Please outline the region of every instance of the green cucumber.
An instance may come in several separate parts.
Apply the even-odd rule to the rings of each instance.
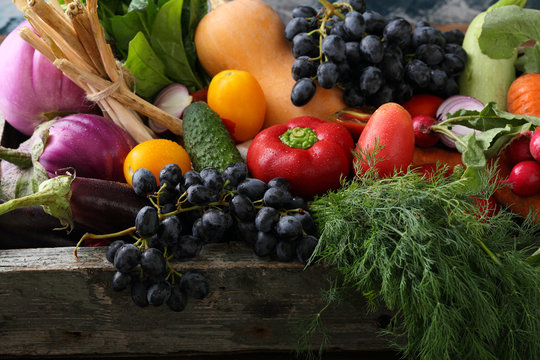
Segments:
[[[183,134],[184,146],[190,157],[194,170],[199,171],[207,167],[213,167],[222,172],[229,165],[236,162],[244,162],[236,146],[225,125],[216,112],[215,112],[204,102],[199,101],[191,104],[184,110],[182,118],[183,124]]]

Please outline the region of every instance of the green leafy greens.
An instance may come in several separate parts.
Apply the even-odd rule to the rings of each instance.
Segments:
[[[523,55],[518,58],[515,65],[518,70],[528,73],[535,72],[540,72],[540,10],[532,9],[525,9],[515,5],[510,5],[492,9],[487,13],[484,22],[478,42],[482,52],[494,59],[510,58],[523,43],[529,40],[536,40],[535,46],[529,47],[523,48]]]
[[[447,114],[446,120],[433,126],[432,130],[450,137],[454,140],[458,151],[462,154],[463,164],[467,167],[464,175],[469,181],[468,185],[480,189],[482,185],[480,179],[486,168],[487,160],[496,156],[510,141],[514,137],[524,131],[531,130],[540,125],[540,118],[533,116],[512,114],[498,109],[496,103],[490,102],[481,111],[465,110],[460,110],[452,114]],[[456,125],[461,125],[481,132],[473,132],[467,135],[458,137],[451,132],[451,128]]]
[[[191,92],[200,89],[207,85],[209,78],[198,62],[195,49],[194,38],[195,29],[201,18],[208,12],[207,1],[199,0],[134,0],[130,1],[100,0],[98,9],[100,20],[107,34],[111,39],[118,57],[125,61],[125,66],[135,77],[135,92],[142,97],[150,100],[164,87],[174,82],[184,84]]]
[[[528,219],[517,226],[516,215],[504,209],[490,218],[476,206],[472,197],[486,199],[495,189],[492,172],[481,178],[482,188],[481,193],[469,186],[469,180],[458,171],[449,177],[444,176],[445,169],[441,167],[429,181],[414,171],[384,179],[375,178],[369,173],[347,182],[339,189],[316,198],[309,208],[320,230],[320,241],[312,259],[333,265],[342,283],[330,291],[353,288],[360,294],[364,294],[373,305],[383,305],[396,313],[386,332],[395,336],[396,344],[408,359],[439,360],[540,359],[540,269],[524,261],[535,243],[540,226]]]

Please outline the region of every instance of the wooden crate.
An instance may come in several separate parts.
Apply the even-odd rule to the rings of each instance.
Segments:
[[[207,245],[196,260],[176,263],[175,268],[180,271],[196,270],[205,274],[212,289],[205,300],[190,300],[186,309],[178,314],[165,306],[140,308],[133,304],[128,292],[116,292],[110,287],[114,268],[105,258],[105,248],[81,248],[78,260],[73,256],[73,247],[30,249],[0,250],[0,356],[116,356],[194,354],[224,354],[282,352],[289,353],[298,349],[297,342],[307,320],[324,306],[320,291],[327,288],[330,268],[318,265],[307,269],[297,262],[283,263],[257,258],[250,249],[239,243]],[[377,333],[387,323],[391,314],[387,311],[367,312],[362,299],[354,303],[346,303],[330,307],[322,317],[330,340],[326,351],[330,354],[338,352],[367,352],[388,356],[388,340]],[[318,347],[321,342],[320,334],[314,338],[313,346]]]

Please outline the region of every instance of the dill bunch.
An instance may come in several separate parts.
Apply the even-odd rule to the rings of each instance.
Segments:
[[[488,198],[495,189],[492,173],[487,175],[479,192],[473,189],[459,172],[449,177],[444,177],[445,168],[440,168],[430,181],[413,172],[380,180],[369,173],[344,183],[341,188],[315,199],[309,209],[320,230],[320,240],[312,259],[334,265],[341,285],[334,288],[352,289],[366,296],[372,306],[384,306],[396,314],[385,332],[394,335],[395,343],[405,357],[423,360],[445,360],[540,359],[540,270],[524,261],[534,246],[540,227],[528,219],[521,221],[512,212],[502,209],[491,218],[478,208],[471,197]]]

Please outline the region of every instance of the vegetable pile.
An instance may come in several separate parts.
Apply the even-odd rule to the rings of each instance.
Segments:
[[[444,32],[422,20],[413,24],[402,18],[386,18],[366,8],[365,0],[320,1],[320,8],[298,5],[286,25],[263,0],[210,1],[192,0],[127,1],[93,0],[67,3],[31,0],[23,10],[28,20],[0,45],[0,71],[8,81],[0,91],[1,131],[0,232],[32,238],[28,231],[45,235],[42,245],[75,245],[75,257],[80,246],[108,246],[107,259],[113,268],[112,289],[128,293],[136,306],[165,306],[176,312],[185,310],[188,299],[203,299],[213,290],[204,273],[176,272],[174,262],[197,257],[206,244],[231,241],[243,242],[257,256],[276,261],[297,261],[305,265],[330,264],[332,280],[328,300],[351,294],[366,297],[372,308],[384,307],[396,313],[385,332],[392,335],[403,355],[412,359],[540,359],[540,254],[538,236],[540,229],[540,51],[540,10],[523,9],[525,0],[501,0],[479,15],[464,33],[457,29]],[[52,218],[81,236],[76,239],[50,229]],[[26,229],[15,225],[30,214],[37,220]],[[308,328],[303,335],[308,341],[315,328]],[[316,325],[330,303],[316,317]]]

